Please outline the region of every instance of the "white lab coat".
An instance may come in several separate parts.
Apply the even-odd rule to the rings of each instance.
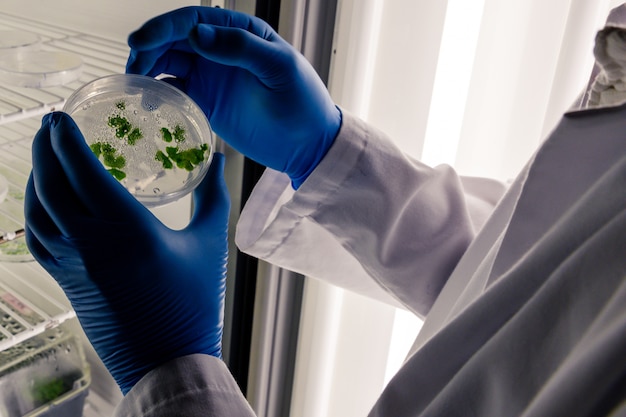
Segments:
[[[626,105],[613,108],[572,113],[567,115],[507,191],[496,182],[460,178],[448,167],[430,168],[405,156],[381,133],[346,113],[338,138],[322,162],[297,192],[292,191],[287,176],[267,170],[243,211],[236,240],[242,250],[276,264],[406,308],[427,319],[403,367],[388,385],[369,415],[385,417],[418,416],[569,416],[626,415],[626,110]],[[222,361],[205,355],[191,355],[171,362],[147,374],[128,394],[116,412],[118,416],[212,415],[221,416],[253,416]]]

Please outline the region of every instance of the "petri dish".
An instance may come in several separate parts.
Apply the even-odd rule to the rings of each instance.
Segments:
[[[28,248],[25,237],[21,237],[12,239],[7,242],[0,245],[0,262],[10,262],[14,263],[29,262],[33,261],[34,259]]]
[[[78,79],[82,73],[83,62],[80,56],[69,52],[53,51],[27,50],[18,52],[4,49],[0,53],[0,82],[21,87],[40,88],[57,86],[67,84]]]
[[[161,206],[177,200],[191,192],[204,178],[212,160],[215,139],[206,116],[196,103],[180,90],[163,81],[142,75],[118,74],[100,78],[89,83],[74,92],[68,99],[63,110],[72,117],[83,134],[87,143],[105,168],[139,201],[147,207]]]
[[[9,51],[14,52],[19,50],[32,49],[37,49],[40,44],[40,39],[38,35],[34,33],[20,30],[0,30],[0,51],[8,52]]]
[[[33,258],[28,248],[24,237],[17,235],[15,231],[21,227],[23,208],[21,203],[14,201],[24,197],[22,193],[16,193],[14,188],[12,192],[4,175],[0,175],[0,241],[5,242],[0,245],[0,262],[31,262]],[[13,201],[6,197],[10,195]]]

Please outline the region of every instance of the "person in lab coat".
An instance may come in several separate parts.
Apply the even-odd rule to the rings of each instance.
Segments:
[[[128,38],[131,49],[127,72],[154,76],[164,73],[177,77],[177,84],[204,109],[215,132],[240,152],[268,167],[243,211],[236,234],[240,249],[270,262],[407,309],[427,319],[406,360],[373,407],[370,416],[626,416],[626,105],[616,105],[568,113],[508,189],[490,180],[461,178],[448,166],[429,167],[404,155],[384,134],[335,105],[309,63],[263,22],[253,17],[221,9],[192,7],[177,10],[150,20]],[[218,154],[207,177],[195,192],[195,212],[188,227],[180,232],[167,229],[133,198],[98,164],[69,115],[55,113],[46,116],[33,144],[33,169],[26,195],[27,239],[33,255],[57,280],[69,298],[88,337],[126,396],[115,412],[117,416],[250,416],[254,415],[220,357],[228,213],[229,204],[222,177],[223,157]],[[593,89],[595,104],[608,104],[612,72],[624,31],[608,27],[599,38],[598,55],[605,53],[604,71]]]

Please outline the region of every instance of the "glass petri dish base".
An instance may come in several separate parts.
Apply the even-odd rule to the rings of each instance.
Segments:
[[[77,90],[67,101],[63,111],[71,115],[85,137],[87,143],[106,169],[132,194],[147,207],[161,206],[179,199],[193,190],[205,176],[212,159],[214,144],[214,137],[205,114],[187,95],[167,83],[147,76],[119,74],[98,79]]]
[[[64,85],[77,80],[82,73],[83,62],[79,55],[67,52],[59,52],[32,50],[21,51],[1,50],[0,55],[0,82],[15,86],[33,88],[40,88]]]

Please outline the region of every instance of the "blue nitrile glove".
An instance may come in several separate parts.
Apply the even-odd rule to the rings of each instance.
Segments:
[[[203,7],[189,7],[174,11],[152,19],[128,38],[131,51],[126,72],[154,76],[165,73],[177,77],[176,86],[186,92],[205,112],[214,131],[240,152],[263,165],[285,173],[291,178],[293,186],[297,189],[319,163],[334,141],[341,123],[341,114],[315,71],[305,58],[260,19],[240,13],[217,8]]]
[[[86,144],[74,121],[65,113],[53,113],[44,117],[42,125],[33,142],[33,169],[27,186],[25,205],[27,243],[36,260],[56,279],[69,299],[88,338],[123,392],[127,393],[143,375],[166,361],[189,354],[200,353],[221,357],[221,345],[227,252],[227,227],[230,202],[223,178],[223,155],[216,154],[207,176],[194,192],[195,212],[187,228],[176,232],[165,226],[129,193],[106,171]]]

